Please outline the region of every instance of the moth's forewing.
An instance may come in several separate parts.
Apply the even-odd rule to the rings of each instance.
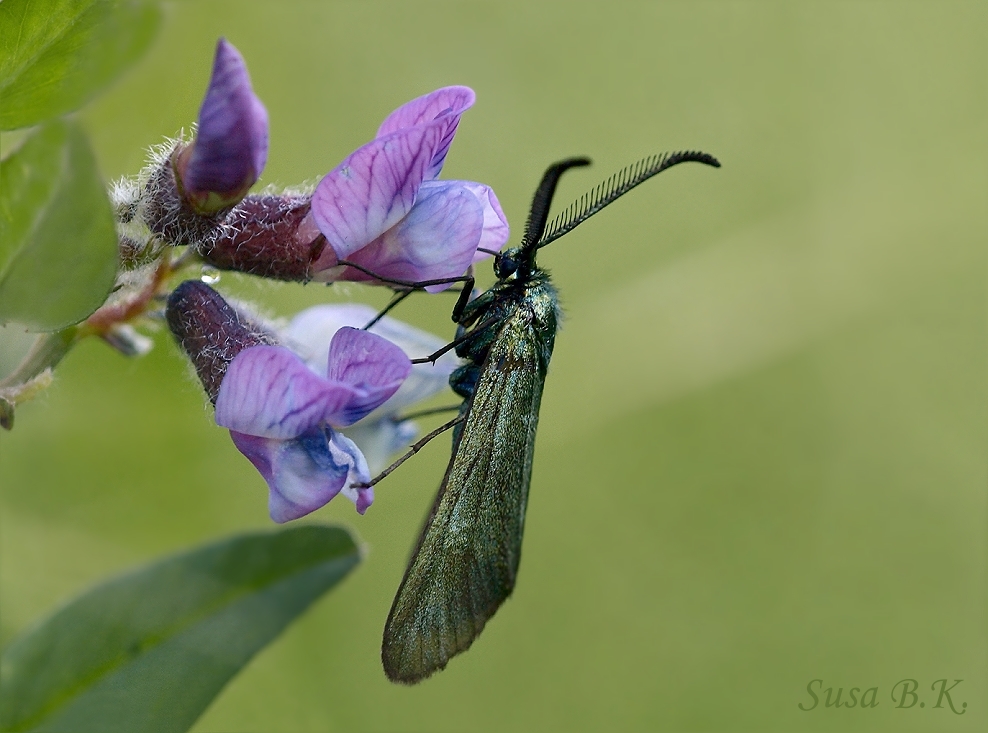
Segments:
[[[465,405],[465,422],[454,443],[451,461],[393,604],[384,633],[382,658],[386,674],[392,681],[412,684],[445,667],[451,657],[467,649],[514,587],[518,568],[540,402],[555,329],[555,297],[546,283],[552,312],[551,334],[532,327],[531,303],[526,299],[511,308],[489,348],[475,391]]]

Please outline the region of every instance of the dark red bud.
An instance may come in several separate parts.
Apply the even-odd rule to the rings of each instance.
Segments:
[[[151,175],[146,185],[144,197],[144,220],[151,231],[161,236],[170,245],[192,245],[199,246],[215,238],[226,210],[207,215],[200,214],[191,207],[183,197],[170,161],[165,161]],[[172,153],[173,158],[181,154],[186,147],[180,144]]]
[[[326,245],[326,238],[317,230],[310,216],[310,197],[304,196],[253,195],[246,198],[229,213],[216,237],[200,249],[200,254],[205,261],[219,269],[234,270],[262,277],[291,281],[307,281],[310,277],[311,264],[319,257]]]
[[[274,337],[231,306],[213,289],[200,281],[188,280],[179,285],[169,296],[166,309],[166,319],[172,332],[189,357],[211,402],[215,404],[219,389],[231,361],[244,349],[258,345],[276,343]]]

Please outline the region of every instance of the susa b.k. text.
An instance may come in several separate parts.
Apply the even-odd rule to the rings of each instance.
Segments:
[[[928,694],[916,679],[906,678],[895,683],[888,692],[883,695],[878,685],[866,688],[854,687],[824,687],[823,679],[813,679],[806,686],[807,700],[798,703],[799,709],[805,711],[830,708],[855,708],[866,709],[879,707],[882,703],[896,709],[923,709],[927,708],[948,710],[955,714],[960,715],[966,712],[967,702],[958,699],[958,686],[964,681],[956,678],[950,686],[946,678],[936,680],[930,685]]]

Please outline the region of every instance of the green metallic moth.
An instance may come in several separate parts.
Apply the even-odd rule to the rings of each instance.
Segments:
[[[430,513],[424,525],[388,617],[383,635],[382,660],[387,677],[394,682],[413,685],[445,667],[451,658],[467,649],[514,588],[519,566],[540,404],[559,319],[558,297],[548,272],[536,266],[537,250],[564,235],[645,180],[680,162],[697,162],[719,168],[719,162],[708,154],[690,151],[649,157],[619,172],[567,208],[547,227],[548,213],[559,178],[569,168],[589,165],[588,158],[570,158],[548,167],[536,192],[520,246],[494,254],[495,285],[471,301],[473,280],[469,277],[451,316],[458,325],[458,337],[444,349],[420,361],[433,361],[452,347],[467,362],[450,376],[451,388],[464,399],[455,418],[420,440],[408,454],[372,482],[376,483],[429,440],[447,429],[453,428],[452,455]]]

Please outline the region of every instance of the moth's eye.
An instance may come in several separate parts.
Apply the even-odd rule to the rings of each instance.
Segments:
[[[499,255],[495,259],[494,265],[495,275],[501,279],[508,277],[516,271],[518,267],[518,262],[509,256]]]

